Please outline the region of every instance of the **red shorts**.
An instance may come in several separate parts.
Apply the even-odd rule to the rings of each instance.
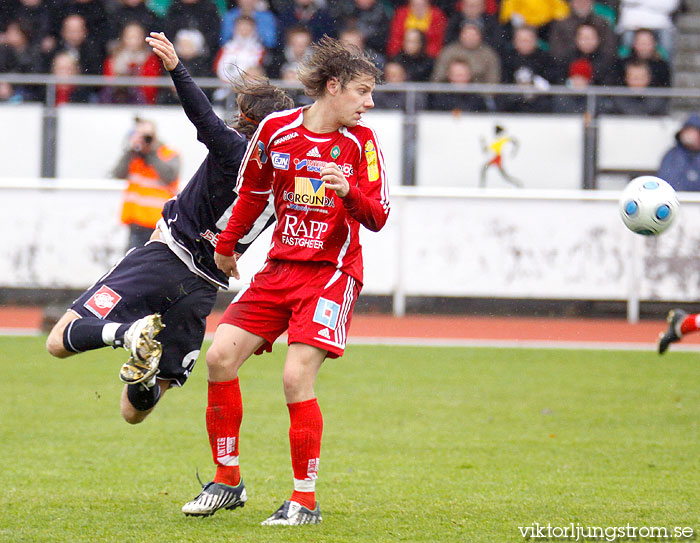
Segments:
[[[494,164],[499,167],[501,167],[502,161],[502,155],[498,155],[494,156],[488,163],[489,166],[493,164]]]
[[[328,357],[337,358],[343,354],[353,309],[362,287],[354,279],[331,264],[312,262],[301,262],[269,260],[254,277],[249,287],[238,294],[226,311],[220,322],[234,325],[265,339],[267,343],[255,354],[271,351],[273,342],[284,332],[288,330],[288,343],[303,343],[328,351]]]

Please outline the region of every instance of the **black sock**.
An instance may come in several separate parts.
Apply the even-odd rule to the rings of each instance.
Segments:
[[[124,335],[130,327],[132,323],[126,323],[128,324],[123,324],[118,327],[115,336],[112,346],[116,348],[117,347],[122,347],[124,344]]]
[[[90,350],[101,348],[108,345],[119,346],[123,345],[123,338],[125,331],[129,328],[130,324],[122,324],[93,317],[83,317],[72,321],[66,326],[63,336],[63,340],[64,346],[68,351],[78,353]],[[114,336],[105,338],[103,332],[106,325],[110,325],[109,330],[114,333]]]
[[[157,382],[152,387],[148,388],[143,383],[127,385],[127,397],[134,408],[139,411],[147,411],[156,405],[160,398],[161,394],[161,389]]]

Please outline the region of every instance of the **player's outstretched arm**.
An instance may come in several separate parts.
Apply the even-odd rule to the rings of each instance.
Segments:
[[[225,122],[216,115],[207,97],[191,77],[184,65],[180,61],[173,45],[163,33],[152,32],[146,40],[158,57],[163,61],[164,67],[168,70],[185,113],[197,130],[198,140],[205,144],[210,152],[215,155],[220,164],[227,165],[238,172],[239,160],[239,154],[234,151],[236,146],[240,146],[240,153],[244,151],[246,144],[245,138],[241,135],[227,126]]]

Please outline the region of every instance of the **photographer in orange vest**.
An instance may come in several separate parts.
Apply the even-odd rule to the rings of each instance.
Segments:
[[[113,171],[114,177],[127,179],[128,185],[125,191],[121,217],[122,222],[130,226],[130,231],[128,249],[140,246],[148,241],[160,217],[165,202],[177,194],[180,165],[180,158],[177,152],[161,143],[156,136],[156,129],[153,122],[137,118],[126,149]]]

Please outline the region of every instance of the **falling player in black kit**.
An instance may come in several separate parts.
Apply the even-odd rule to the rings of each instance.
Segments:
[[[248,141],[257,128],[258,123],[270,113],[294,107],[293,101],[285,92],[263,80],[243,77],[240,83],[234,83],[240,113],[232,129],[215,114],[208,100],[180,62],[173,46],[163,33],[153,33],[146,39],[171,75],[185,113],[197,129],[198,140],[206,145],[209,153],[183,191],[165,204],[161,219],[149,242],[128,252],[116,265],[75,301],[50,332],[46,348],[52,356],[63,358],[82,352],[107,346],[124,347],[130,352],[130,358],[122,367],[120,377],[126,384],[121,397],[121,414],[126,421],[133,424],[143,421],[169,387],[183,385],[193,368],[204,338],[206,319],[213,307],[218,288],[228,289],[228,277],[214,264],[214,251],[219,233],[226,227],[236,196],[234,190]],[[273,206],[269,204],[248,234],[236,247],[236,252],[241,255],[264,229],[275,221]]]

